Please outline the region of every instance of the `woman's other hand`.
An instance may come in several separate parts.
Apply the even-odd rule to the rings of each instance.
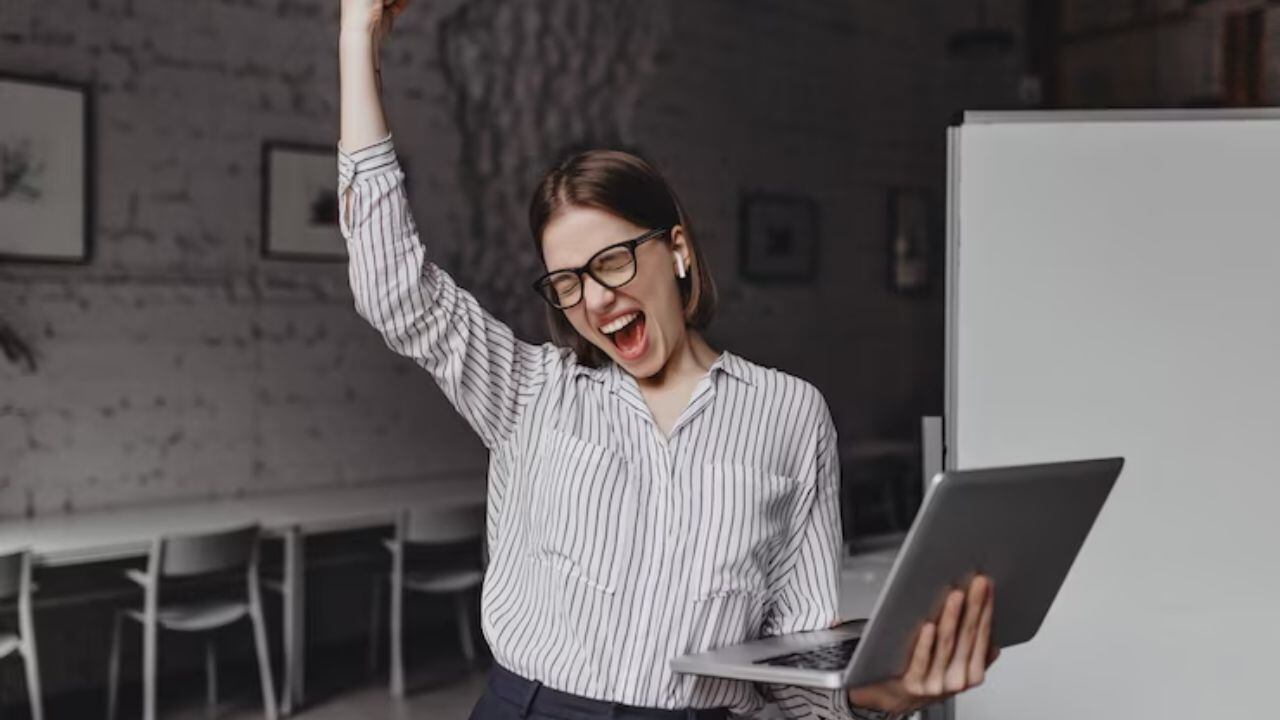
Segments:
[[[940,617],[922,626],[906,671],[901,677],[849,691],[849,699],[853,705],[896,713],[908,713],[933,704],[980,684],[985,680],[987,669],[999,654],[999,649],[991,645],[991,632],[994,607],[994,586],[988,577],[980,575],[973,578],[966,591],[954,590],[948,595]]]

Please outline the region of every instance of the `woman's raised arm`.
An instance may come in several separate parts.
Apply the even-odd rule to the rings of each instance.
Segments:
[[[409,0],[342,0],[339,42],[340,101],[340,148],[348,152],[356,151],[372,145],[385,137],[388,131],[380,94],[379,61],[380,45],[392,28],[395,19],[403,10]]]
[[[509,438],[527,401],[567,357],[550,345],[535,346],[516,339],[510,328],[484,311],[472,295],[459,287],[449,275],[429,261],[411,213],[401,171],[383,113],[376,64],[377,50],[393,19],[403,8],[406,0],[343,0],[340,48],[341,80],[341,137],[338,150],[339,224],[350,254],[349,273],[356,309],[382,336],[391,349],[414,360],[432,374],[446,396],[491,450]]]

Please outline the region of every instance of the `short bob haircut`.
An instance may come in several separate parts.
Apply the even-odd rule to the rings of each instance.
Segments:
[[[588,207],[603,210],[643,228],[655,229],[682,226],[691,258],[689,271],[684,279],[677,279],[683,304],[686,327],[698,330],[706,328],[714,317],[716,306],[715,286],[697,242],[688,216],[674,191],[654,167],[636,155],[618,150],[588,150],[568,157],[546,172],[534,193],[529,208],[529,223],[534,245],[545,267],[542,245],[544,228],[557,213],[568,207]],[[609,362],[608,355],[576,332],[562,310],[548,307],[548,321],[553,341],[574,351],[579,363],[591,367],[601,367]]]

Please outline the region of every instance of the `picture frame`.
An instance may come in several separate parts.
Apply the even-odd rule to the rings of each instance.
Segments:
[[[338,227],[337,168],[337,149],[333,147],[285,141],[266,141],[262,147],[262,170],[261,257],[273,260],[324,262],[346,262],[348,258],[345,242]]]
[[[94,149],[91,131],[92,95],[87,85],[51,78],[0,73],[0,154],[0,260],[37,263],[86,264],[91,260],[94,213]]]
[[[887,230],[888,284],[891,290],[900,294],[923,294],[929,291],[935,270],[937,247],[932,194],[925,189],[912,187],[894,187],[889,190],[887,204]]]
[[[813,199],[801,196],[775,193],[756,192],[743,194],[739,207],[739,258],[740,274],[749,280],[771,283],[801,283],[813,281],[817,273],[820,244],[820,214],[818,205]]]

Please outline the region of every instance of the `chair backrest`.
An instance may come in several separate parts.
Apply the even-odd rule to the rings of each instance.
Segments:
[[[225,530],[205,533],[164,536],[157,542],[160,559],[159,575],[163,577],[182,577],[224,572],[247,568],[254,559],[260,531],[257,524]]]
[[[418,506],[407,509],[403,512],[398,530],[398,538],[401,542],[423,545],[443,545],[479,539],[483,536],[485,524],[485,504],[470,504],[458,506]]]
[[[24,565],[27,555],[26,551],[15,551],[0,556],[0,601],[10,600],[16,597],[22,592],[23,586]]]

